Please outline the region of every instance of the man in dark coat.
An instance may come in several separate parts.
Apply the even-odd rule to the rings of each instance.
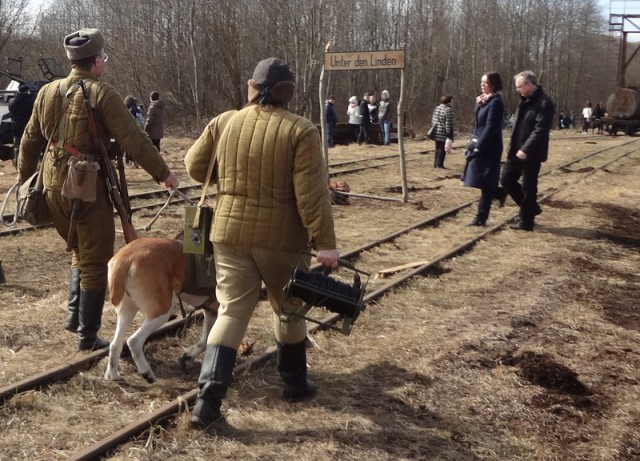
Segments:
[[[11,134],[13,138],[14,146],[14,161],[17,162],[17,152],[18,154],[21,139],[26,126],[31,116],[35,100],[35,96],[31,94],[29,86],[25,84],[21,84],[19,87],[19,91],[14,98],[11,99],[8,106],[11,117]]]
[[[370,95],[367,91],[364,95],[363,100],[360,100],[358,104],[362,118],[361,133],[358,137],[358,142],[361,142],[360,138],[361,134],[363,138],[362,141],[368,144],[369,140],[369,133],[371,121],[370,119],[369,104],[369,99]]]
[[[520,220],[510,227],[519,230],[533,231],[534,226],[534,217],[542,212],[537,200],[537,191],[538,179],[541,163],[547,160],[548,153],[549,135],[554,115],[554,103],[538,83],[536,75],[531,71],[524,71],[514,76],[515,88],[521,97],[521,101],[517,112],[507,156],[507,160],[501,175],[501,185],[520,207]],[[522,186],[518,181],[522,176]]]
[[[164,135],[165,123],[166,117],[165,110],[166,106],[165,101],[161,100],[158,91],[153,91],[150,95],[150,103],[144,127],[144,130],[147,134],[156,148],[160,151],[160,142]]]
[[[325,109],[327,141],[328,147],[334,147],[333,133],[337,124],[337,116],[336,111],[334,106],[336,101],[335,96],[330,96],[325,103]]]

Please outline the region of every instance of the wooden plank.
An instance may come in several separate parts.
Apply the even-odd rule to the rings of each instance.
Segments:
[[[428,259],[423,261],[418,261],[397,266],[386,269],[379,271],[376,276],[382,278],[394,273],[398,272],[402,270],[418,267],[429,263]]]

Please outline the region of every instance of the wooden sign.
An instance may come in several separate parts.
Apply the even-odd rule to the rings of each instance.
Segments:
[[[325,70],[329,71],[348,70],[392,69],[404,69],[404,51],[398,50],[390,50],[388,51],[375,51],[344,53],[325,53]]]

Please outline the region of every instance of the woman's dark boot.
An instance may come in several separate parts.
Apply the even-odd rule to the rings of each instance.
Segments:
[[[105,296],[104,291],[93,291],[80,289],[79,312],[79,323],[78,332],[80,336],[78,350],[96,350],[108,347],[109,342],[98,337],[97,334],[100,328]]]
[[[80,292],[80,268],[72,268],[70,276],[68,298],[68,315],[65,324],[65,329],[72,332],[76,333],[79,326],[79,314]]]
[[[277,343],[277,368],[279,373],[285,384],[282,396],[283,399],[290,402],[294,402],[307,399],[312,397],[316,394],[317,390],[314,384],[307,379],[306,339],[298,343],[289,345]]]
[[[476,216],[468,225],[469,226],[474,226],[481,227],[486,225],[486,221]]]
[[[235,365],[236,357],[236,350],[225,346],[215,345],[207,345],[204,356],[198,381],[199,391],[197,399],[194,407],[191,421],[192,425],[203,428],[207,428],[213,424],[224,421],[224,418],[220,410],[222,401],[233,378],[233,369]]]

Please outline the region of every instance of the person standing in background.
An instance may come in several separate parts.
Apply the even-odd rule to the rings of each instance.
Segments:
[[[482,76],[480,84],[482,93],[476,98],[475,117],[476,122],[472,137],[477,140],[473,151],[468,153],[467,162],[462,178],[465,186],[481,189],[481,194],[476,215],[469,225],[474,226],[485,226],[490,213],[493,198],[499,200],[502,207],[506,197],[506,192],[499,187],[500,163],[503,148],[502,129],[504,114],[504,104],[502,96],[502,80],[498,72],[489,72]]]
[[[605,113],[604,106],[602,103],[598,102],[593,110],[592,117],[593,122],[592,123],[592,133],[593,135],[597,128],[597,134],[603,134],[603,129],[602,118]]]
[[[370,95],[368,92],[364,94],[363,99],[358,102],[362,122],[360,127],[358,139],[358,143],[365,142],[363,143],[368,143],[370,138],[370,127],[371,121],[369,111],[369,99]]]
[[[588,130],[591,122],[592,120],[593,113],[592,104],[591,102],[587,102],[585,107],[583,108],[582,113],[582,133],[584,134],[588,134]]]
[[[395,115],[395,109],[393,101],[391,101],[389,92],[386,90],[381,91],[381,99],[378,110],[378,118],[379,118],[383,134],[383,145],[390,145],[390,136],[393,119]]]
[[[11,134],[13,138],[14,160],[14,165],[17,166],[20,142],[24,131],[31,116],[36,96],[31,94],[29,86],[23,83],[19,87],[19,92],[10,101],[8,105],[8,109],[11,116]]]
[[[454,118],[453,111],[451,107],[452,95],[442,95],[440,104],[435,109],[432,116],[432,123],[436,123],[436,128],[433,139],[435,142],[434,168],[445,168],[444,163],[446,155],[445,144],[448,138],[452,144],[454,137]]]
[[[150,102],[144,127],[144,130],[147,134],[156,148],[160,151],[160,140],[164,137],[165,121],[166,114],[165,113],[166,106],[165,101],[161,100],[158,91],[153,91],[150,95]]]
[[[335,108],[335,104],[336,100],[335,96],[330,96],[325,103],[325,117],[327,134],[327,143],[328,147],[334,147],[334,142],[333,135],[335,128],[337,124],[337,116]]]
[[[373,94],[372,93],[369,97],[369,102],[368,106],[371,124],[378,124],[379,122],[379,105],[377,101],[377,97]]]
[[[352,142],[359,142],[359,140],[362,128],[362,117],[356,96],[349,97],[349,103],[347,111],[348,121],[349,126],[351,134]]]

